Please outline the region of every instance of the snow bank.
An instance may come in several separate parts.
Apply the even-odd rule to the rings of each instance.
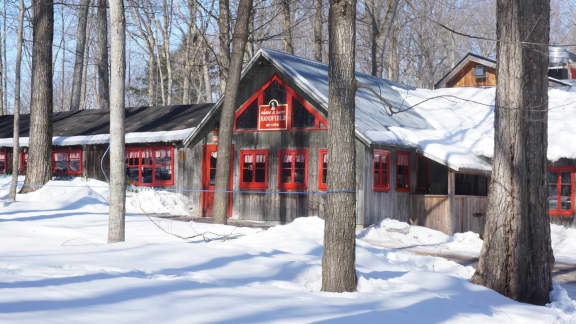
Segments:
[[[509,323],[566,323],[576,320],[574,303],[565,287],[556,285],[552,295],[554,302],[546,307],[520,304],[468,281],[473,269],[439,257],[417,255],[406,250],[386,248],[370,241],[384,240],[425,245],[435,244],[472,246],[475,241],[466,235],[463,239],[389,220],[360,234],[357,247],[358,292],[338,294],[320,292],[323,221],[317,217],[300,218],[289,224],[267,230],[156,219],[154,223],[135,212],[140,208],[130,207],[126,219],[126,243],[106,244],[108,210],[106,185],[101,182],[76,179],[69,181],[53,181],[36,192],[19,196],[15,203],[5,201],[9,178],[0,176],[0,293],[0,323],[30,323],[47,322],[70,323],[134,322],[173,323],[296,323],[323,322],[360,323],[390,322],[395,323]],[[161,193],[141,191],[128,198],[128,204],[148,202],[150,210],[178,210],[184,206]],[[183,240],[165,232],[193,238]]]

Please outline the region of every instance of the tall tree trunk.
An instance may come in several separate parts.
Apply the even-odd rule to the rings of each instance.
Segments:
[[[61,12],[61,38],[62,50],[61,73],[60,98],[60,111],[64,111],[65,109],[65,63],[66,49],[65,28],[64,7],[62,7]]]
[[[81,93],[83,81],[83,72],[86,43],[88,12],[90,0],[81,0],[78,10],[78,21],[76,41],[75,59],[71,93],[70,100],[69,110],[75,111],[80,109]]]
[[[355,291],[357,284],[355,268],[356,186],[355,122],[355,95],[356,91],[355,72],[355,44],[356,0],[331,0],[329,14],[329,65],[328,69],[329,85],[328,104],[329,108],[328,133],[328,164],[332,170],[328,173],[328,189],[324,236],[324,247],[322,261],[322,291],[336,292]]]
[[[230,169],[232,136],[234,116],[236,105],[236,101],[242,68],[245,49],[249,31],[249,20],[252,7],[252,0],[240,0],[235,28],[233,38],[231,63],[220,117],[219,138],[217,157],[216,184],[215,185],[213,217],[215,223],[226,224],[229,204],[227,189],[230,179]]]
[[[379,76],[378,69],[378,49],[379,27],[379,23],[377,20],[377,14],[375,5],[374,0],[366,0],[366,9],[368,13],[369,17],[370,33],[370,42],[371,64],[371,75],[375,76]]]
[[[30,106],[30,139],[26,175],[25,183],[22,189],[23,193],[34,191],[49,181],[51,177],[52,155],[51,157],[52,137],[53,89],[52,52],[52,48],[54,29],[54,8],[52,0],[32,0],[33,16],[32,20],[33,32],[31,101]]]
[[[204,97],[204,102],[207,103],[212,102],[212,90],[210,77],[209,68],[209,52],[207,48],[203,56],[203,68],[202,66],[204,85],[204,92],[205,90]]]
[[[4,76],[5,70],[4,68],[6,64],[3,53],[5,52],[4,40],[7,38],[7,34],[3,33],[1,39],[2,45],[0,45],[0,116],[3,115],[8,114],[7,107],[4,100]],[[4,1],[3,7],[6,8],[6,1]],[[4,21],[5,23],[5,19],[4,17]]]
[[[100,109],[109,109],[110,105],[109,98],[110,100],[110,92],[108,62],[108,32],[106,0],[97,0],[98,2],[97,18],[98,46],[97,64],[98,76],[98,100]]]
[[[111,40],[111,82],[110,105],[110,206],[108,240],[109,243],[119,242],[125,240],[125,128],[124,122],[125,116],[125,70],[126,66],[125,57],[125,20],[123,0],[110,0]]]
[[[6,1],[4,5],[3,18],[4,16],[3,23],[3,50],[4,66],[4,70],[3,77],[4,75],[3,86],[3,90],[4,100],[3,98],[4,106],[4,111],[8,114],[8,76],[7,53],[7,14]]]
[[[219,13],[218,17],[219,39],[219,44],[220,48],[219,53],[219,63],[220,85],[220,89],[221,93],[225,93],[226,84],[228,77],[229,70],[231,57],[230,56],[230,9],[229,0],[219,0]]]
[[[388,77],[390,80],[398,82],[399,80],[399,66],[398,43],[398,30],[396,26],[394,26],[391,32],[390,45],[388,48],[389,53],[388,62],[389,60],[388,69]]]
[[[317,61],[322,62],[323,58],[322,42],[323,42],[322,34],[323,24],[323,0],[315,0],[315,13],[313,22],[314,28],[314,59]]]
[[[291,54],[294,54],[292,30],[291,12],[290,7],[290,0],[279,0],[282,12],[283,20],[282,28],[283,38],[284,51]]]
[[[497,0],[497,37],[500,41],[497,47],[497,78],[493,167],[488,199],[488,206],[483,245],[477,269],[471,281],[486,286],[504,295],[519,301],[542,305],[549,302],[549,293],[552,287],[551,272],[554,262],[551,246],[547,189],[547,144],[548,96],[547,87],[548,47],[544,45],[530,45],[522,42],[533,44],[549,44],[550,0]]]
[[[20,115],[20,94],[21,72],[22,51],[23,35],[24,9],[25,11],[24,0],[20,0],[19,7],[17,35],[17,50],[15,66],[14,101],[13,142],[12,172],[10,192],[9,193],[9,199],[12,201],[16,201],[17,183],[19,172],[20,161],[19,157],[20,153],[19,136],[20,128],[19,130],[20,122],[19,123]]]
[[[148,61],[148,89],[149,105],[154,107],[157,103],[156,97],[155,70],[155,66],[154,59],[151,54]]]

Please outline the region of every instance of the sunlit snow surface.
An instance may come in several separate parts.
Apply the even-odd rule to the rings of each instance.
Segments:
[[[108,193],[105,183],[78,179],[67,181],[52,181],[44,188],[32,194],[20,195],[15,203],[6,201],[8,177],[0,177],[0,323],[307,323],[311,322],[360,323],[566,323],[576,320],[575,304],[563,288],[556,285],[553,294],[554,302],[546,308],[520,304],[479,286],[467,283],[474,270],[442,258],[416,255],[404,249],[391,249],[382,247],[390,242],[413,245],[428,245],[432,249],[447,249],[465,255],[476,255],[482,242],[471,232],[452,237],[431,230],[386,220],[379,225],[359,233],[357,243],[358,292],[341,294],[320,292],[323,221],[317,217],[301,218],[290,224],[266,230],[155,219],[166,231],[184,236],[206,233],[205,237],[182,240],[161,231],[148,218],[137,214],[143,211],[179,214],[186,211],[187,201],[176,194],[150,192],[128,193],[127,242],[106,245]],[[573,231],[553,227],[555,251],[568,260],[576,244],[576,235]],[[216,233],[228,238],[223,241]]]

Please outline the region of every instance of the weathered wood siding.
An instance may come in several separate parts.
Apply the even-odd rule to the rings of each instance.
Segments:
[[[411,223],[415,225],[424,226],[447,233],[452,233],[452,229],[454,225],[450,217],[450,200],[448,195],[412,195],[410,200],[409,209],[411,217]]]
[[[391,147],[379,146],[378,148],[385,149],[391,152],[390,161],[390,190],[386,192],[378,192],[373,190],[373,149],[365,150],[363,155],[364,173],[363,193],[364,197],[364,225],[366,226],[377,223],[386,218],[391,218],[406,222],[410,220],[410,213],[409,209],[411,196],[410,192],[400,192],[396,191],[396,162],[397,152],[410,152],[410,188],[413,192],[416,184],[416,153],[407,149],[406,150]]]
[[[83,151],[82,158],[83,169],[82,176],[86,178],[97,179],[97,180],[106,181],[104,174],[102,173],[101,164],[101,160],[104,171],[108,177],[109,175],[109,158],[108,154],[102,161],[102,158],[106,151],[108,145],[86,145],[82,147]]]
[[[464,232],[471,231],[482,234],[484,229],[485,217],[487,209],[487,197],[481,196],[455,196],[455,205],[456,219],[459,219],[460,225],[459,232]]]
[[[496,86],[496,72],[494,68],[484,66],[486,71],[486,78],[481,79],[477,79],[473,74],[475,67],[484,65],[474,62],[470,62],[465,65],[463,69],[457,73],[458,74],[446,83],[446,87],[465,87],[488,86]]]

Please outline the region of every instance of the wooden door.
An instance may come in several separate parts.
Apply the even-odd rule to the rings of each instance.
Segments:
[[[215,189],[216,166],[217,160],[217,145],[204,145],[203,153],[202,172],[202,190],[203,190],[201,199],[202,207],[202,217],[213,217],[214,192],[210,191]],[[233,147],[231,149],[230,176],[229,190],[232,190],[233,178]],[[228,217],[231,217],[232,205],[232,192],[229,193],[229,204]]]

